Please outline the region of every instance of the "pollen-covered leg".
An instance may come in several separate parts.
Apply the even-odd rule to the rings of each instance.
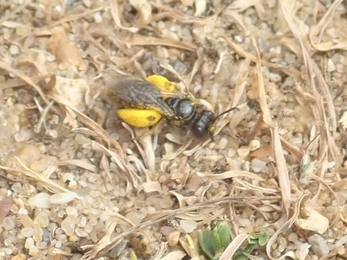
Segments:
[[[147,81],[153,84],[159,88],[163,90],[169,91],[172,92],[176,91],[176,89],[175,85],[166,78],[162,76],[158,75],[152,75],[146,78]]]
[[[150,110],[130,109],[119,109],[118,111],[117,109],[118,116],[125,122],[132,126],[141,128],[153,126],[157,124],[163,116],[158,112],[154,110]]]

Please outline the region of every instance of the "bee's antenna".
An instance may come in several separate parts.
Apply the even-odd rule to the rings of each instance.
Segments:
[[[215,117],[214,121],[215,121],[220,117],[223,115],[228,113],[234,110],[239,110],[238,106],[234,107],[231,108],[226,110],[220,114]]]
[[[214,121],[215,121],[220,117],[223,115],[228,113],[234,110],[239,110],[239,107],[245,105],[243,104],[239,105],[235,107],[233,107],[229,109],[228,109],[220,114],[216,116]],[[245,104],[249,107],[252,108],[254,105],[254,101],[249,101]]]

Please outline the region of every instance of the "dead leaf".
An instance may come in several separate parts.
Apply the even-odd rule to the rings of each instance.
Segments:
[[[54,54],[58,63],[66,63],[76,67],[77,68],[79,68],[82,63],[82,59],[81,55],[77,46],[74,42],[71,41],[62,29],[56,29],[56,31],[52,33],[52,37],[48,40],[47,45],[47,49]]]

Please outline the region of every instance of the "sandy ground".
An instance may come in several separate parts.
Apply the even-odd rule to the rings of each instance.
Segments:
[[[345,162],[347,117],[345,113],[346,95],[346,5],[345,1],[281,0],[240,0],[124,1],[70,0],[12,1],[0,0],[0,259],[174,259],[247,259],[247,253],[253,259],[347,259],[346,213],[347,188]],[[109,99],[108,92],[123,74],[144,78],[153,74],[161,75],[174,82],[182,95],[188,95],[200,106],[219,114],[238,105],[237,109],[218,118],[214,140],[193,139],[188,127],[174,127],[164,118],[155,129],[136,129],[125,124],[116,115],[117,105]],[[231,230],[231,243],[208,258],[199,248],[197,234],[214,227],[223,220]]]

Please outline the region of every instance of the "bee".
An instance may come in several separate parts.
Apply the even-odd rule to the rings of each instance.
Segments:
[[[228,110],[217,116],[211,111],[206,109],[201,109],[196,103],[193,97],[179,92],[174,84],[164,77],[157,75],[153,75],[144,80],[125,76],[116,81],[107,91],[107,95],[118,104],[117,115],[125,122],[134,127],[144,128],[156,125],[162,118],[166,118],[171,125],[179,127],[184,126],[189,126],[192,133],[197,139],[204,139],[208,137],[212,138],[216,128],[215,124],[217,119],[221,116],[237,108],[235,107]]]

